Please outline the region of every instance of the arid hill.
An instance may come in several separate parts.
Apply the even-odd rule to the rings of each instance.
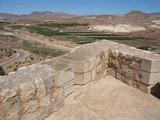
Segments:
[[[146,13],[139,11],[132,11],[128,13],[127,14],[122,16],[114,15],[110,15],[96,16],[96,17],[92,22],[92,24],[108,24],[106,25],[111,24],[126,24],[141,25],[147,26],[149,23],[150,25],[153,20],[160,20],[160,16],[158,14]]]
[[[81,23],[88,22],[91,24],[122,24],[126,23],[140,25],[147,25],[151,23],[151,21],[155,20],[160,20],[160,16],[159,13],[146,13],[139,11],[132,11],[128,13],[125,15],[105,15],[87,16],[79,16],[66,13],[60,12],[50,12],[46,11],[42,12],[39,12],[35,11],[37,12],[33,12],[30,14],[20,15],[16,15],[5,13],[0,13],[0,18],[3,19],[8,19],[13,22],[20,23],[26,23],[48,22],[48,21],[53,22],[57,22],[61,23],[64,22],[79,22]]]
[[[26,15],[28,14],[24,15],[14,15],[6,13],[0,13],[0,18],[6,19],[10,19],[10,21],[18,23],[32,23],[37,22],[52,21],[50,20],[55,21],[60,21],[66,19],[68,19],[74,17],[74,15],[72,15],[60,12],[48,12],[44,11],[46,12],[31,12],[33,13]]]

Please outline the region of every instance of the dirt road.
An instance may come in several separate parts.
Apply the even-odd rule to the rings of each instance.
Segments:
[[[29,35],[29,33],[18,32],[14,35],[16,35],[16,37],[26,40],[34,42],[36,42],[46,45],[47,47],[59,49],[65,51],[69,51],[73,48],[71,47],[66,46],[65,47],[64,42],[59,43],[61,42],[59,41],[60,42],[52,41],[52,42],[48,40],[44,40],[42,37],[41,39],[39,35],[39,38],[37,35],[37,38],[33,36]]]

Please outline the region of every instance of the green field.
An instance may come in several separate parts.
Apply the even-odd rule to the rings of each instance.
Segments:
[[[45,27],[58,28],[63,28],[70,27],[83,26],[88,26],[88,24],[82,23],[55,23],[53,24],[38,24],[38,27]]]
[[[33,26],[24,26],[20,25],[14,26],[10,26],[14,29],[22,29],[22,28],[34,33],[38,33],[38,34],[50,37],[61,38],[61,37],[66,38],[66,39],[78,44],[83,44],[95,42],[95,41],[100,40],[106,39],[107,40],[137,40],[138,38],[136,37],[124,35],[111,34],[96,32],[89,31],[85,32],[63,32],[64,28],[68,27],[83,26],[87,26],[87,24],[71,23],[65,23],[61,24],[40,24]],[[60,28],[59,31],[55,28]],[[56,29],[53,29],[54,28]]]

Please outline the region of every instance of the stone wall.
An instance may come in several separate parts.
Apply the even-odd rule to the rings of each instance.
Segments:
[[[15,72],[8,75],[9,76],[0,77],[0,120],[43,120],[52,113],[56,111],[62,107],[65,103],[65,97],[73,93],[73,85],[83,85],[94,80],[98,80],[105,76],[109,74],[115,77],[125,83],[129,85],[139,89],[149,94],[151,87],[160,82],[160,56],[153,54],[149,52],[138,50],[134,48],[109,41],[104,41],[83,45],[75,48],[65,55],[57,57],[53,59],[45,61],[41,63],[22,68]]]
[[[108,63],[109,67],[111,70],[112,75],[123,82],[140,90],[144,92],[149,93],[151,92],[151,88],[157,83],[160,82],[160,56],[158,55],[153,54],[147,51],[136,50],[138,49],[134,48],[131,47],[129,49],[128,46],[122,45],[121,44],[121,48],[115,49],[109,49],[108,54],[109,52],[108,61],[109,61]],[[117,46],[116,43],[115,46]]]

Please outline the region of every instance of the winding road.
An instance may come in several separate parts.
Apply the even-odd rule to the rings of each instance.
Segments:
[[[22,50],[16,50],[16,57],[10,59],[0,64],[1,66],[5,67],[11,64],[24,59],[29,56],[29,52]]]

